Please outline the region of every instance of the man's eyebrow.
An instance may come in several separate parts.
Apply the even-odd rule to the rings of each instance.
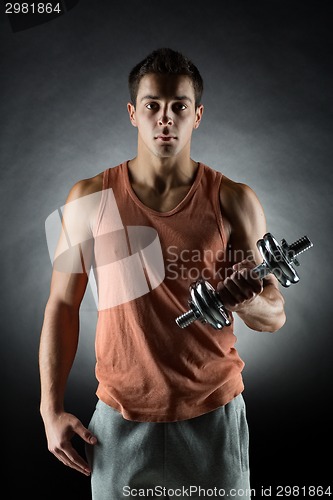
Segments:
[[[160,96],[156,95],[146,95],[141,98],[141,102],[145,100],[159,100],[161,99]],[[185,95],[181,96],[175,96],[174,99],[176,100],[183,101],[183,100],[187,101],[192,102],[192,99],[189,97]]]

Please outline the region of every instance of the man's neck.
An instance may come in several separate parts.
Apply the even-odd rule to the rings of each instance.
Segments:
[[[168,158],[147,158],[139,155],[128,162],[129,176],[130,182],[133,190],[142,203],[151,208],[160,212],[168,212],[177,206],[186,195],[191,188],[197,173],[198,164],[190,158],[182,159],[178,157]]]
[[[191,185],[195,176],[198,165],[195,161],[190,158],[183,159],[181,158],[143,158],[138,156],[130,160],[128,164],[131,184],[141,185],[161,193],[161,194],[178,187]]]

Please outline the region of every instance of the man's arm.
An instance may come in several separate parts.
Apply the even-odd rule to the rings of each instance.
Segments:
[[[85,196],[92,194],[99,189],[99,182],[95,179],[78,182],[71,190],[66,201],[63,218],[62,229],[54,259],[49,296],[46,304],[40,340],[39,355],[39,364],[41,388],[40,412],[44,423],[49,450],[62,462],[86,475],[90,474],[89,464],[76,452],[71,443],[72,437],[76,434],[88,443],[94,444],[97,440],[92,435],[75,416],[66,412],[64,408],[64,399],[67,381],[77,350],[79,335],[79,311],[88,281],[88,272],[92,256],[93,241],[91,231],[91,224],[96,211],[98,196]]]
[[[218,284],[217,290],[226,309],[237,313],[248,327],[257,331],[275,332],[282,327],[286,319],[284,309],[284,300],[279,288],[279,284],[276,278],[271,274],[260,280],[252,270],[258,264],[263,261],[255,243],[267,232],[264,211],[254,191],[245,184],[236,183],[225,177],[221,187],[220,198],[222,213],[225,219],[229,248],[235,257],[232,261],[232,273],[222,282]],[[242,256],[241,261],[237,262],[238,256]]]

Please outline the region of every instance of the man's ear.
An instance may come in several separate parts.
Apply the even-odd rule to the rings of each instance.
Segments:
[[[134,127],[137,127],[135,113],[135,109],[134,105],[130,102],[128,102],[127,107],[128,112],[131,123]]]
[[[196,109],[196,115],[194,125],[194,127],[192,128],[197,129],[199,127],[202,117],[204,109],[204,107],[201,103]]]

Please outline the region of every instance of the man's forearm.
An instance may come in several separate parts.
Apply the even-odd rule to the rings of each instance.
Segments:
[[[262,292],[252,301],[241,306],[235,311],[248,327],[254,330],[262,332],[274,332],[280,329],[284,325],[286,318],[284,310],[284,299],[281,293],[274,285],[269,284],[264,287]]]
[[[79,322],[78,310],[65,304],[59,304],[55,305],[50,302],[46,307],[40,342],[39,357],[40,378],[41,386],[41,399],[40,410],[42,415],[51,412],[63,411],[65,389],[69,373],[75,357],[78,342]]]

